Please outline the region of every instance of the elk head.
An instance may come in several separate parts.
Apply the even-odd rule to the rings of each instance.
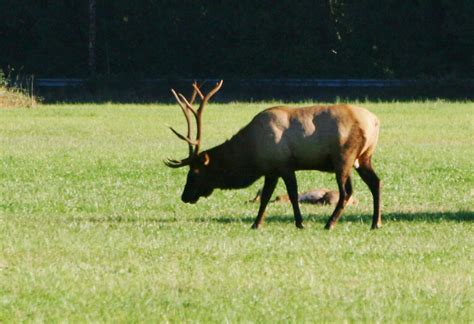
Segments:
[[[202,132],[202,114],[205,106],[209,100],[222,86],[224,80],[220,80],[209,93],[205,95],[201,92],[200,87],[195,81],[193,84],[193,92],[189,102],[181,93],[177,93],[172,89],[171,91],[179,105],[186,119],[187,125],[187,136],[181,134],[171,127],[171,131],[179,138],[187,143],[189,153],[188,157],[181,160],[169,159],[164,162],[168,167],[177,168],[186,166],[190,167],[187,177],[186,184],[181,198],[183,202],[190,203],[196,203],[201,196],[206,197],[210,195],[214,188],[209,182],[208,167],[210,163],[210,156],[205,152],[200,152]],[[195,119],[197,128],[195,140],[191,138],[192,134],[192,116]],[[198,110],[194,109],[193,104],[198,95],[201,100]]]

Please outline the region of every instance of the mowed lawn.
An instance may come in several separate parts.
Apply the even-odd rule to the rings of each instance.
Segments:
[[[432,102],[360,103],[378,116],[382,124],[379,145],[374,157],[374,166],[383,182],[383,229],[370,232],[372,200],[369,190],[354,171],[354,191],[359,205],[347,207],[335,231],[322,230],[333,208],[302,205],[306,230],[296,230],[291,207],[282,203],[269,204],[264,230],[249,230],[259,205],[248,203],[262,184],[262,179],[247,189],[215,192],[195,205],[187,205],[179,201],[187,169],[168,169],[162,162],[164,158],[184,158],[187,153],[187,146],[170,132],[167,125],[185,130],[184,119],[177,105],[46,105],[36,109],[0,110],[0,322],[38,321],[175,322],[191,321],[206,322],[321,322],[361,321],[390,322],[474,322],[474,145],[474,103]],[[209,105],[204,113],[204,148],[209,148],[229,138],[259,111],[276,103]],[[322,187],[336,189],[335,175],[317,172],[299,172],[298,177],[300,191]],[[281,180],[275,194],[286,193]]]

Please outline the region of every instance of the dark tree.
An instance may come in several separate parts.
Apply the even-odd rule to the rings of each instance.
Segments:
[[[96,58],[95,54],[96,42],[96,0],[89,0],[89,32],[88,55],[88,62],[89,72],[92,77],[96,74]]]
[[[410,2],[369,0],[350,1],[346,0],[257,1],[243,0],[214,1],[138,0],[132,2],[124,0],[84,1],[66,0],[62,1],[2,0],[0,4],[0,66],[22,67],[25,72],[41,76],[64,77],[84,77],[95,74],[134,75],[141,77],[278,77],[349,78],[473,78],[474,71],[474,0],[419,0]]]

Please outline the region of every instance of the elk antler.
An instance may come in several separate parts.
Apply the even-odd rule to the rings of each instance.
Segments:
[[[188,146],[189,154],[188,158],[181,160],[168,159],[165,163],[168,167],[176,168],[190,164],[193,158],[198,155],[201,143],[202,127],[202,114],[204,106],[209,100],[221,87],[223,83],[222,79],[205,97],[200,90],[201,85],[199,85],[195,82],[192,83],[193,91],[190,102],[180,93],[176,93],[172,88],[171,91],[179,105],[186,119],[187,127],[187,135],[185,136],[176,131],[174,128],[170,127],[171,131],[179,138],[187,142]],[[191,139],[192,127],[191,115],[193,115],[196,121],[197,127],[196,140]],[[192,105],[198,95],[201,100],[200,106],[196,112]]]
[[[167,166],[173,168],[177,168],[185,166],[190,164],[191,163],[191,159],[189,158],[188,158],[181,160],[169,159],[165,160],[164,163]]]
[[[219,81],[221,82],[216,83],[215,87],[205,96],[203,96],[196,84],[193,84],[194,89],[196,90],[202,99],[199,107],[197,111],[196,119],[197,123],[197,131],[196,140],[197,144],[194,152],[196,156],[199,154],[200,146],[201,146],[202,126],[202,114],[204,107],[209,100],[213,95],[219,91],[223,83],[223,80]]]
[[[197,145],[196,141],[191,140],[192,126],[191,118],[190,117],[190,113],[192,113],[197,121],[198,119],[197,114],[195,110],[192,106],[195,100],[197,95],[199,95],[202,101],[204,98],[199,88],[206,82],[204,82],[200,85],[194,80],[193,85],[193,92],[191,96],[191,100],[189,101],[180,93],[176,93],[173,88],[171,90],[176,100],[181,108],[186,119],[188,129],[187,136],[181,134],[171,127],[170,128],[179,138],[187,142],[189,146],[189,156],[193,155],[194,151],[192,146]]]
[[[192,85],[193,87],[193,94],[192,92],[190,103],[193,104],[195,100],[197,94],[199,95],[201,100],[205,99],[201,92],[200,89],[206,82],[207,81],[204,81],[200,84],[198,84],[195,80]]]
[[[193,146],[197,144],[190,138],[192,131],[192,124],[191,120],[190,111],[195,115],[195,111],[191,108],[190,109],[191,106],[187,101],[181,94],[177,94],[174,90],[175,89],[171,89],[171,91],[179,105],[186,119],[187,125],[187,136],[185,136],[181,134],[171,127],[170,126],[171,131],[181,139],[186,141],[187,143],[188,141],[189,156],[192,156],[194,151]]]

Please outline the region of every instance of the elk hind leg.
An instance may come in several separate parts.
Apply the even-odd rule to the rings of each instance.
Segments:
[[[283,177],[287,190],[290,201],[291,202],[294,214],[295,224],[297,228],[302,229],[304,228],[303,221],[301,213],[299,206],[298,197],[298,190],[297,185],[296,176],[294,172],[290,172],[284,176]]]
[[[352,180],[350,175],[349,174],[345,183],[345,189],[346,193],[345,202],[344,206],[346,206],[351,197],[353,193]]]
[[[373,198],[373,217],[371,229],[376,229],[382,227],[381,214],[381,182],[372,167],[370,158],[367,159],[362,160],[359,168],[356,169],[358,173],[369,188],[372,194]]]
[[[264,186],[263,186],[260,198],[260,204],[258,214],[253,225],[252,226],[253,229],[257,229],[261,227],[262,226],[265,214],[265,210],[268,203],[272,195],[278,181],[278,177],[276,177],[266,176],[264,182]]]

